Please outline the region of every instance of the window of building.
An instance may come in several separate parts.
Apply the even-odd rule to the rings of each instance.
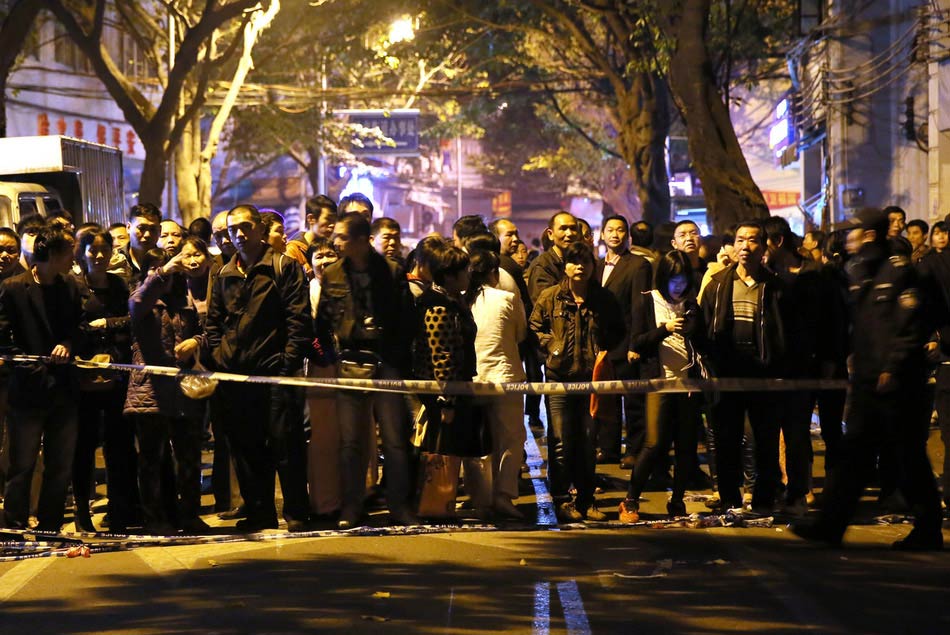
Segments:
[[[58,22],[54,22],[54,36],[53,40],[54,48],[54,61],[67,67],[83,73],[92,73],[91,66],[85,56],[74,43],[65,30]]]

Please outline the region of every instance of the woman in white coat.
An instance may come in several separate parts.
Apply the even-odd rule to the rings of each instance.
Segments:
[[[510,292],[495,288],[499,278],[499,258],[494,252],[475,250],[470,255],[470,284],[465,296],[477,325],[475,346],[477,365],[476,381],[497,383],[526,381],[526,377],[517,346],[525,337],[527,329],[525,313],[518,298]],[[523,417],[523,399],[520,394],[486,397],[485,408],[492,437],[492,509],[496,515],[521,520],[524,516],[512,502],[518,495],[518,485],[526,435]]]

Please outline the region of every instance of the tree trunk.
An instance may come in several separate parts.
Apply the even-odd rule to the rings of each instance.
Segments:
[[[148,142],[143,137],[142,141],[145,155],[138,195],[138,203],[150,203],[160,207],[166,180],[166,164],[164,150],[164,143],[162,139]]]
[[[32,31],[32,25],[41,8],[40,3],[33,0],[20,0],[13,3],[0,29],[0,137],[7,137],[6,98],[6,94],[8,79],[27,38]]]
[[[669,187],[665,156],[665,145],[670,127],[669,98],[667,86],[661,77],[651,73],[638,73],[629,92],[625,96],[618,95],[618,110],[622,123],[620,145],[622,153],[629,163],[632,176],[636,184],[642,211],[642,218],[654,225],[669,221],[671,215]]]
[[[705,41],[710,4],[710,0],[685,0],[674,35],[676,48],[671,57],[669,77],[671,92],[687,126],[688,144],[691,158],[700,178],[707,206],[707,219],[714,232],[718,234],[740,220],[769,217],[769,210],[759,189],[753,180],[733,127],[727,107],[719,93]]]
[[[201,141],[200,117],[196,114],[189,123],[184,127],[181,139],[175,150],[175,169],[177,185],[177,201],[183,224],[187,227],[195,217],[208,214],[202,214],[200,186],[202,157],[200,149]]]

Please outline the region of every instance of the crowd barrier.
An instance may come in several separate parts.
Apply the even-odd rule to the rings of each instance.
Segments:
[[[833,379],[738,378],[629,380],[569,382],[513,382],[499,383],[452,381],[325,378],[294,376],[267,376],[181,369],[176,367],[96,362],[76,359],[73,363],[80,368],[125,372],[142,372],[148,374],[181,378],[189,376],[198,376],[217,381],[303,387],[315,389],[446,395],[463,395],[487,397],[511,394],[544,395],[586,394],[610,395],[657,392],[666,393],[715,392],[767,392],[833,390],[845,390],[848,386],[847,380]],[[48,362],[49,357],[17,355],[0,357],[4,363],[25,363]]]

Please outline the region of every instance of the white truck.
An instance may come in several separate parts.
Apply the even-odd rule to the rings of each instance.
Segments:
[[[111,223],[125,221],[122,152],[115,148],[65,136],[0,137],[0,226],[14,227],[22,217],[34,213],[45,217],[57,209],[64,209],[72,213],[75,226],[85,222],[96,222],[107,228]]]

